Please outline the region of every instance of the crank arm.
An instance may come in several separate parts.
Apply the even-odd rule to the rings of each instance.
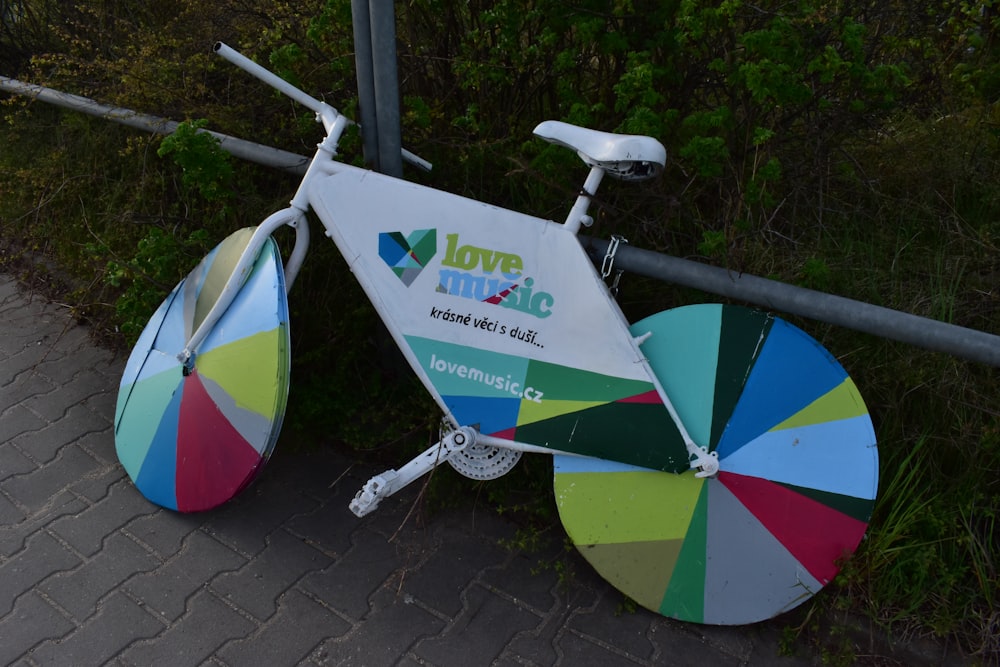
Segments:
[[[358,517],[364,516],[375,510],[382,500],[390,496],[424,475],[456,453],[475,443],[478,433],[472,427],[463,427],[449,433],[439,442],[433,445],[398,470],[391,469],[373,477],[359,490],[349,506],[351,511]]]

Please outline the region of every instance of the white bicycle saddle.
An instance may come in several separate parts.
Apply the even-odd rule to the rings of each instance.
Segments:
[[[590,166],[603,168],[609,175],[622,180],[643,180],[656,176],[665,164],[666,152],[662,144],[652,137],[611,133],[585,128],[559,121],[549,121],[541,122],[534,130],[535,135],[549,142],[572,149]]]

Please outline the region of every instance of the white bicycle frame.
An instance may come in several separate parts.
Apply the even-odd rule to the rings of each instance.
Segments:
[[[199,346],[238,292],[265,240],[285,224],[296,229],[296,243],[284,269],[289,290],[310,244],[306,212],[312,208],[339,249],[409,363],[443,412],[451,430],[436,444],[398,470],[389,470],[369,480],[350,505],[359,517],[373,510],[379,502],[442,462],[475,444],[524,452],[599,456],[637,465],[667,469],[660,460],[642,458],[653,443],[626,442],[608,449],[588,441],[588,433],[602,417],[580,417],[601,402],[667,415],[683,445],[684,461],[674,469],[699,468],[698,476],[711,476],[719,470],[716,456],[694,443],[639,347],[647,336],[634,336],[612,295],[575,237],[581,225],[589,224],[587,209],[605,173],[638,180],[663,162],[662,145],[648,138],[595,133],[553,122],[541,124],[535,133],[550,141],[574,148],[591,167],[584,187],[564,223],[545,221],[377,174],[335,161],[338,143],[350,120],[221,43],[214,50],[245,71],[314,111],[327,132],[288,208],[270,215],[258,228],[221,295],[178,358],[193,365]],[[629,437],[628,424],[621,424],[623,438],[649,439],[640,432]],[[406,152],[404,158],[427,169],[427,163]],[[601,162],[604,153],[617,160]]]

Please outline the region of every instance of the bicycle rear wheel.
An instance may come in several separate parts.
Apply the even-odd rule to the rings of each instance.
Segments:
[[[185,366],[177,357],[218,297],[255,230],[251,228],[238,231],[223,241],[175,288],[152,317],[133,348],[120,385],[115,418],[116,454],[136,486],[152,503],[183,512],[205,511],[228,501],[254,480],[273,451],[284,415],[289,381],[289,351],[288,310],[281,259],[274,239],[268,239],[236,297],[201,344],[192,362]]]
[[[843,368],[824,348],[801,330],[771,315],[738,306],[696,305],[665,311],[632,325],[633,334],[653,333],[642,349],[695,441],[719,454],[720,474],[710,479],[697,479],[693,473],[670,474],[602,460],[562,456],[555,457],[554,488],[562,522],[579,550],[604,578],[644,607],[676,619],[711,624],[746,624],[770,618],[800,605],[833,579],[843,559],[853,553],[865,533],[877,490],[878,460],[874,432],[866,406]]]

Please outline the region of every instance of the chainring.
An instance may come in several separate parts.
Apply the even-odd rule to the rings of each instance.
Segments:
[[[490,480],[498,478],[511,470],[521,457],[522,452],[516,450],[478,443],[476,443],[451,455],[447,460],[450,465],[463,476],[477,480]]]

